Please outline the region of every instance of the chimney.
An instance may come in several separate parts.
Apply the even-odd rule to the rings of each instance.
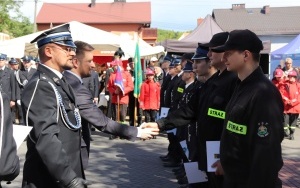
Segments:
[[[232,4],[232,10],[238,10],[245,9],[245,4]]]
[[[270,5],[266,5],[265,7],[264,5],[262,12],[265,14],[270,14]]]
[[[198,18],[197,21],[197,26],[198,26],[202,23],[203,19],[202,18]]]

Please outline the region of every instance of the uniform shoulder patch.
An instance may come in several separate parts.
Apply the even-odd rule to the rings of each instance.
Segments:
[[[258,128],[257,135],[262,138],[268,136],[269,134],[268,130],[267,126],[268,128],[268,123],[262,122],[260,123],[258,123],[259,128],[258,126]]]

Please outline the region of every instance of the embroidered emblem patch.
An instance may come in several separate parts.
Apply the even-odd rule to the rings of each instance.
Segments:
[[[257,124],[259,125],[257,135],[260,137],[265,137],[269,135],[269,134],[268,130],[266,126],[268,126],[268,123],[266,123],[262,122]]]

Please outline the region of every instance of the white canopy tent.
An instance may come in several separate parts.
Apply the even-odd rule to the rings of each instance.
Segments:
[[[70,26],[71,34],[74,41],[79,40],[86,42],[90,44],[97,50],[100,52],[107,53],[116,51],[120,46],[126,55],[126,57],[133,57],[135,53],[135,48],[136,42],[127,38],[121,37],[118,35],[98,29],[76,21],[71,21],[73,22],[69,22]],[[0,53],[8,54],[8,57],[12,57],[19,58],[25,55],[37,56],[37,48],[35,44],[30,44],[30,41],[45,31],[40,31],[35,33],[2,42],[0,42]],[[140,48],[140,53],[141,57],[162,53],[165,49],[161,46],[152,47],[140,38],[139,44]]]

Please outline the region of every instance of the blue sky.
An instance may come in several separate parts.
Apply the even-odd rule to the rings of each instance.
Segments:
[[[300,6],[300,0],[261,0],[257,1],[253,0],[125,0],[128,2],[151,1],[152,9],[152,20],[151,27],[163,29],[167,29],[171,30],[182,31],[193,30],[197,25],[197,18],[204,18],[207,14],[211,14],[213,9],[231,8],[232,4],[246,3],[246,8],[259,8],[265,5],[270,5],[270,7],[279,7],[296,6]],[[25,0],[21,9],[25,16],[29,17],[32,22],[34,17],[34,0]],[[38,0],[38,12],[43,2],[52,3],[90,3],[90,0]],[[96,0],[97,3],[106,2],[113,2],[113,0]]]

